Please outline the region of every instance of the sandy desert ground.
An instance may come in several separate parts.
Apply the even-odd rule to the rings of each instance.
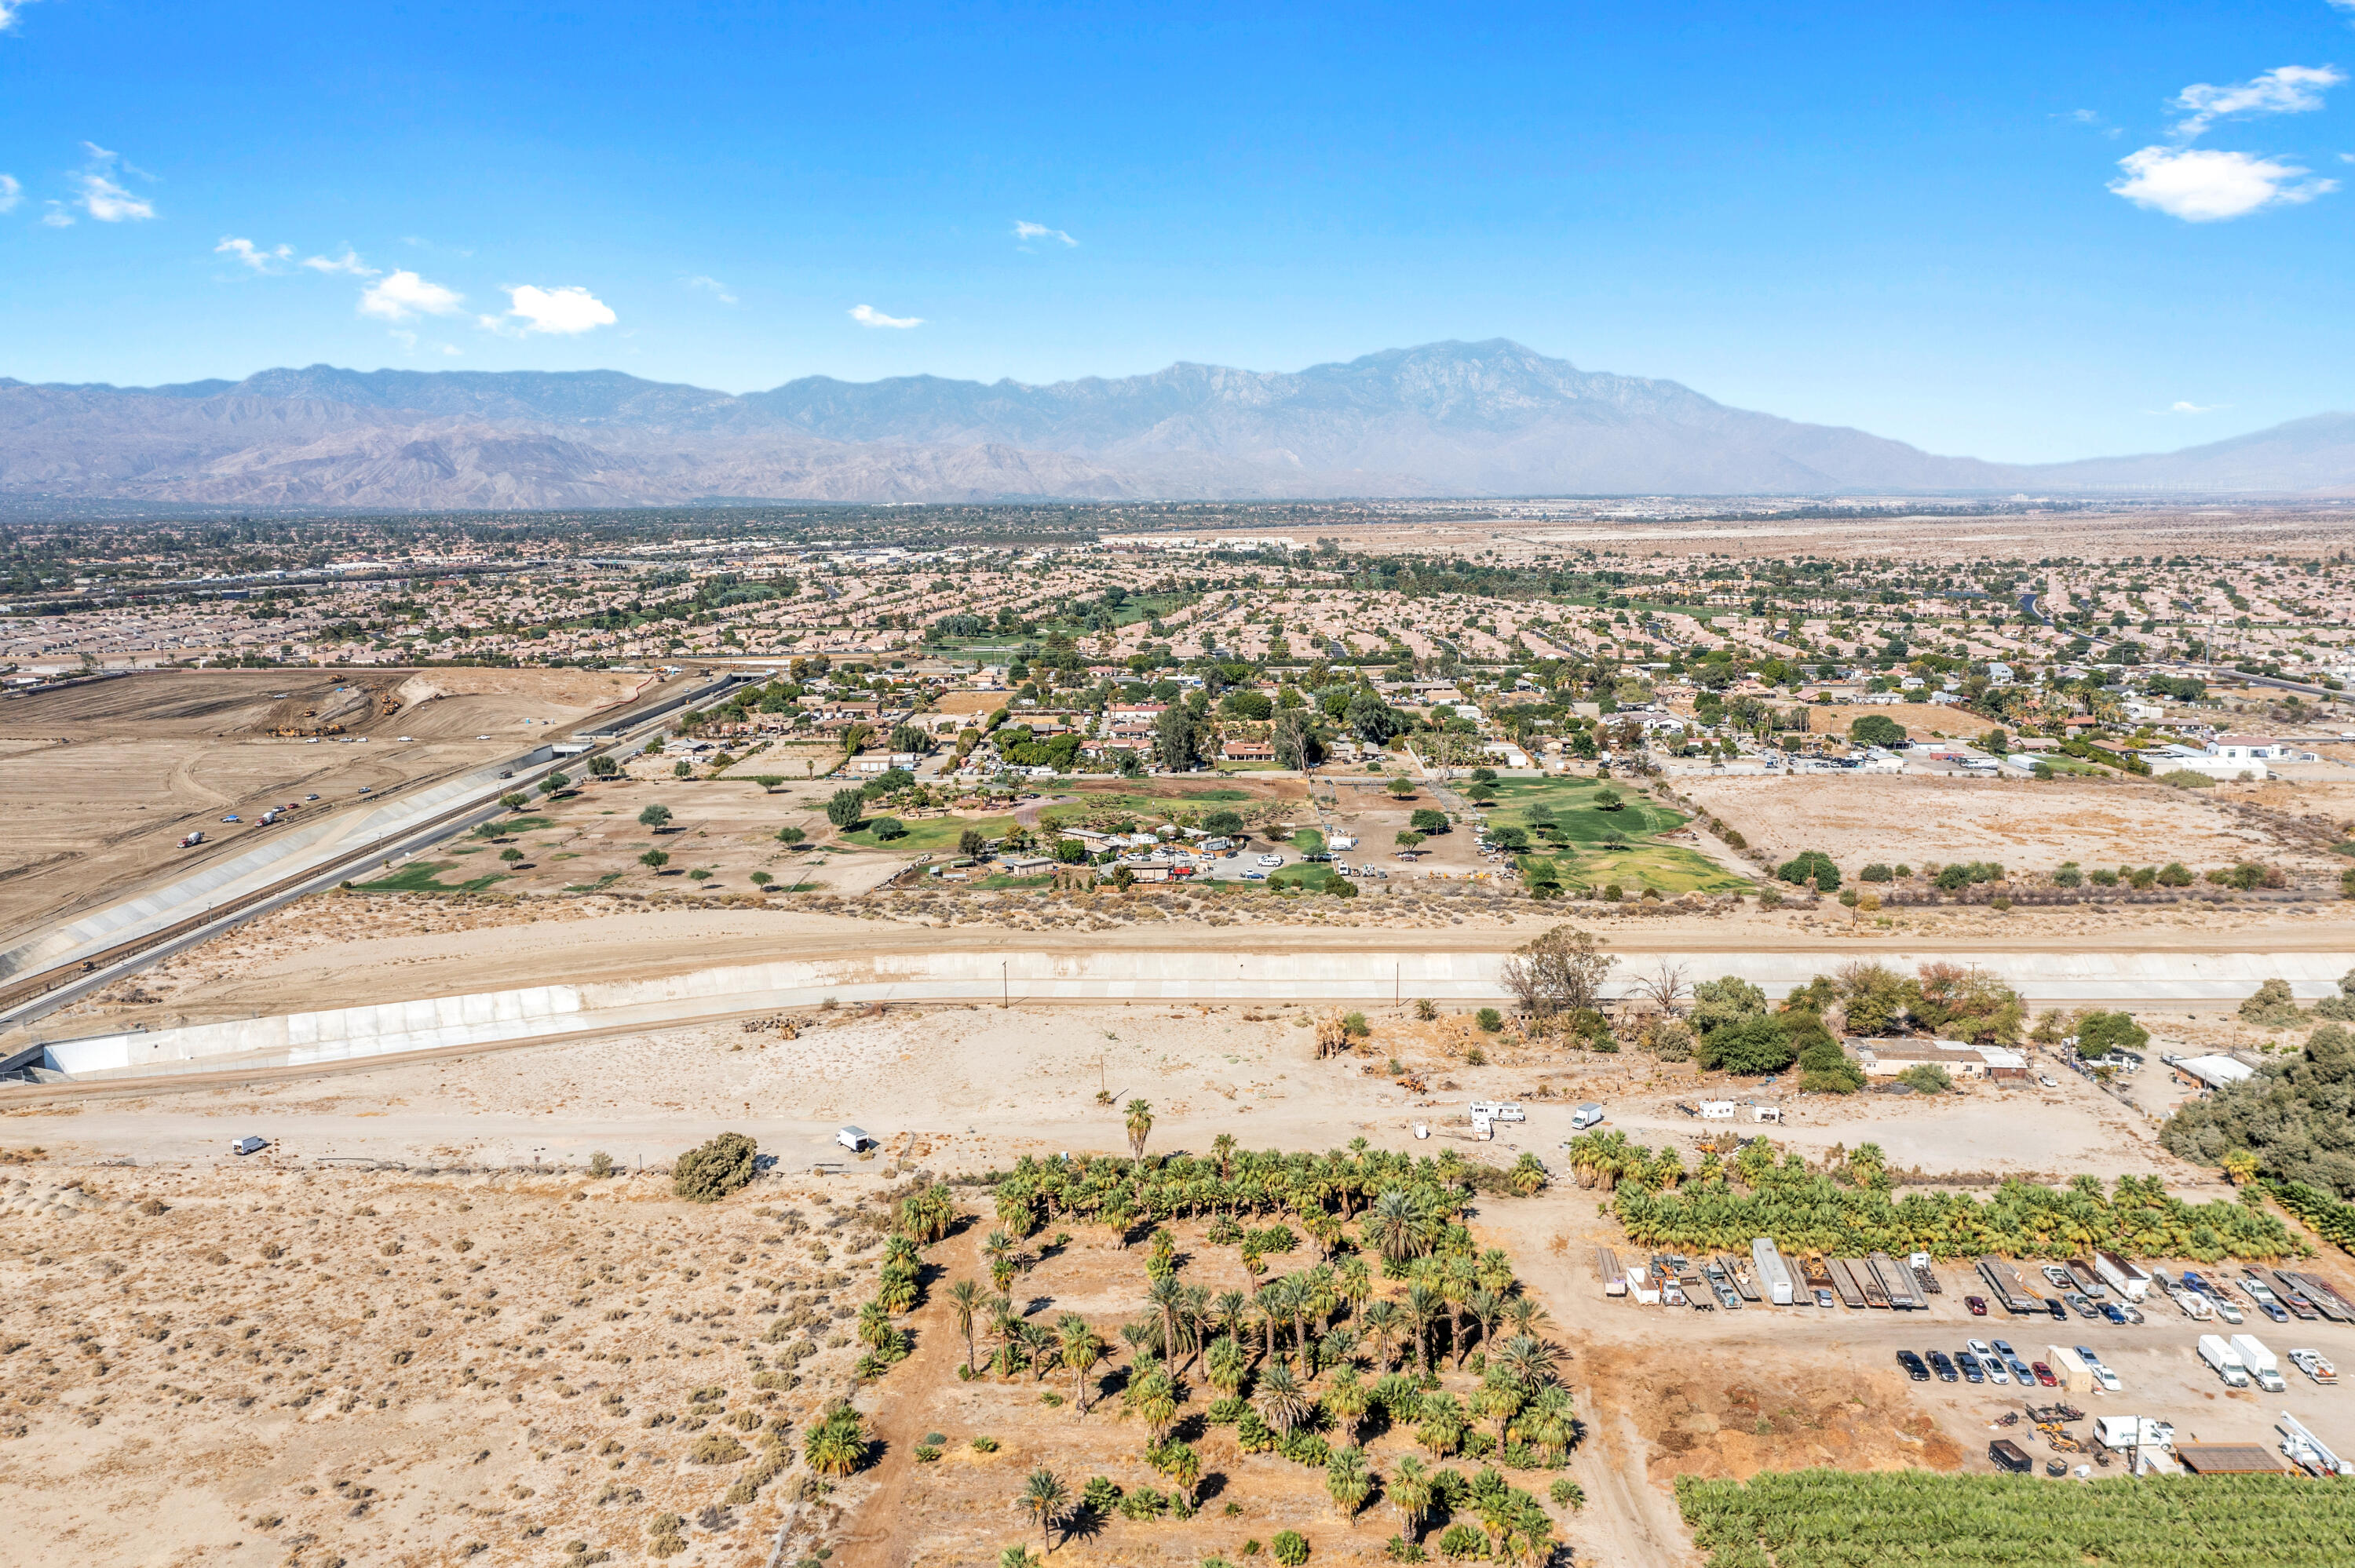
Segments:
[[[193,867],[251,840],[260,810],[319,795],[309,810],[353,802],[363,785],[378,793],[508,756],[631,695],[649,677],[616,673],[470,669],[424,672],[157,671],[0,702],[0,805],[13,829],[0,858],[0,941],[108,900],[160,872]],[[346,730],[313,744],[270,730],[320,723],[305,714],[342,715]],[[194,852],[176,849],[178,838],[199,827],[211,842]],[[218,821],[234,811],[244,826]]]
[[[1742,832],[1752,843],[1778,860],[1811,847],[1829,852],[1850,877],[1865,864],[1994,861],[2012,871],[2046,873],[2073,859],[2087,869],[2182,862],[2197,872],[2254,857],[2332,884],[2348,862],[2326,850],[2355,807],[2355,782],[2221,787],[2189,790],[2142,781],[2079,779],[2045,781],[1905,776],[1845,777],[1830,788],[1812,775],[1791,778],[1701,777],[1678,780],[1679,789]]]

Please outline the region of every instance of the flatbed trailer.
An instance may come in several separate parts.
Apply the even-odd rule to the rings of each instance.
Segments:
[[[1926,1305],[1919,1293],[1920,1287],[1908,1266],[1897,1262],[1882,1252],[1870,1255],[1869,1264],[1881,1281],[1891,1308],[1896,1310],[1920,1309]]]
[[[1837,1290],[1837,1286],[1831,1271],[1822,1255],[1810,1254],[1802,1261],[1801,1267],[1805,1284],[1811,1293],[1816,1290]]]
[[[1836,1258],[1830,1263],[1835,1279],[1845,1282],[1840,1291],[1844,1300],[1854,1306],[1885,1310],[1889,1304],[1885,1293],[1869,1267],[1859,1259]]]
[[[1595,1259],[1598,1275],[1607,1296],[1624,1297],[1628,1290],[1625,1273],[1613,1249],[1607,1246],[1598,1246],[1595,1250]]]
[[[1745,1302],[1757,1304],[1763,1299],[1745,1263],[1739,1265],[1733,1256],[1728,1255],[1720,1256],[1718,1260],[1728,1280]]]
[[[2333,1321],[2355,1321],[2355,1302],[2350,1302],[2328,1277],[2310,1271],[2293,1271],[2288,1277],[2299,1282],[2304,1295],[2321,1315]]]

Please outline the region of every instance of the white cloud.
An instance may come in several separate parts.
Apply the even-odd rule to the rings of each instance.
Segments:
[[[2187,400],[2178,400],[2169,406],[2168,412],[2181,415],[2196,415],[2217,410],[2228,406],[2221,405],[2197,405]]]
[[[572,286],[547,290],[527,285],[507,290],[512,302],[508,316],[521,319],[520,333],[577,335],[616,322],[615,313],[583,288]],[[482,324],[501,331],[504,319],[485,317]]]
[[[421,314],[450,315],[461,313],[463,295],[421,279],[416,272],[403,270],[393,272],[363,290],[358,308],[360,313],[396,323],[407,321]]]
[[[89,160],[88,167],[73,177],[81,193],[73,201],[97,221],[111,223],[153,219],[155,214],[152,202],[127,190],[112,176],[118,164],[125,172],[149,178],[154,177],[121,162],[120,154],[88,141],[81,143]]]
[[[2170,105],[2186,115],[2174,128],[2179,135],[2189,139],[2202,134],[2217,120],[2230,116],[2306,112],[2322,109],[2324,90],[2347,80],[2345,74],[2332,67],[2284,66],[2244,82],[2222,85],[2197,83],[2187,86]]]
[[[340,257],[314,256],[304,259],[302,264],[304,268],[324,273],[342,273],[368,278],[379,276],[379,270],[365,265],[348,245]]]
[[[266,273],[277,271],[279,263],[292,257],[292,248],[282,244],[273,249],[264,250],[247,238],[224,237],[215,249],[215,253],[231,255],[255,271]]]
[[[698,275],[682,280],[683,284],[691,289],[708,291],[723,303],[732,305],[739,303],[738,298],[730,291],[727,287],[719,281],[708,276]]]
[[[86,173],[77,177],[82,194],[76,200],[93,219],[110,223],[147,220],[156,217],[151,202],[130,192],[102,174]]]
[[[853,320],[865,326],[876,328],[911,329],[923,324],[923,318],[896,318],[879,312],[864,303],[852,307],[848,313]]]
[[[22,187],[19,182],[12,176],[0,173],[0,213],[5,213],[13,209],[21,200]]]
[[[2307,177],[2310,172],[2300,166],[2239,152],[2150,146],[2118,161],[2126,175],[2107,188],[2137,205],[2194,223],[2236,218],[2272,206],[2303,203],[2339,188],[2336,180]]]
[[[1053,239],[1067,247],[1076,247],[1077,241],[1067,232],[1026,220],[1016,220],[1013,231],[1018,239],[1025,241],[1039,239]]]
[[[45,226],[54,228],[72,227],[77,220],[64,208],[64,204],[54,199],[46,201],[47,210],[39,221]]]
[[[18,15],[25,5],[31,4],[33,0],[0,0],[0,33],[10,31],[16,24]]]
[[[444,356],[459,356],[463,355],[463,350],[453,344],[443,344],[439,345],[440,351]]]

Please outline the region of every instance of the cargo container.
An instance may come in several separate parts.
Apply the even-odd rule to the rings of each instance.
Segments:
[[[2285,1393],[2286,1383],[2280,1373],[2278,1360],[2269,1349],[2254,1336],[2243,1333],[2232,1335],[2229,1343],[2242,1364],[2260,1388],[2268,1393]]]
[[[2099,1391],[2099,1383],[2091,1370],[2071,1346],[2050,1345],[2044,1359],[2063,1389],[2073,1393],[2091,1393]]]
[[[1764,1299],[1776,1306],[1790,1306],[1796,1300],[1796,1285],[1789,1269],[1771,1237],[1757,1237],[1751,1243],[1751,1253],[1756,1279]]]
[[[2096,1251],[2094,1260],[2095,1272],[2125,1301],[2139,1303],[2146,1299],[2152,1284],[2148,1274],[2137,1266],[2108,1251]]]
[[[2248,1388],[2251,1380],[2247,1370],[2230,1343],[2220,1335],[2200,1335],[2198,1343],[2198,1351],[2200,1357],[2230,1388]]]
[[[2023,1474],[2032,1472],[2034,1462],[2030,1456],[2016,1443],[2009,1439],[2000,1439],[1989,1444],[1988,1454],[1989,1460],[2000,1468],[2009,1472]]]

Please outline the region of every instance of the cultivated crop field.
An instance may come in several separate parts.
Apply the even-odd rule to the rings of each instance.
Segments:
[[[1890,1564],[2005,1564],[2021,1568],[2081,1568],[2092,1562],[2121,1568],[2238,1568],[2303,1562],[2340,1563],[2355,1557],[2355,1489],[2301,1478],[2232,1476],[2105,1479],[2086,1485],[2052,1483],[2028,1477],[1941,1476],[1917,1471],[1860,1475],[1834,1470],[1811,1470],[1741,1481],[1682,1479],[1677,1488],[1679,1505],[1710,1568],[1879,1568]]]

